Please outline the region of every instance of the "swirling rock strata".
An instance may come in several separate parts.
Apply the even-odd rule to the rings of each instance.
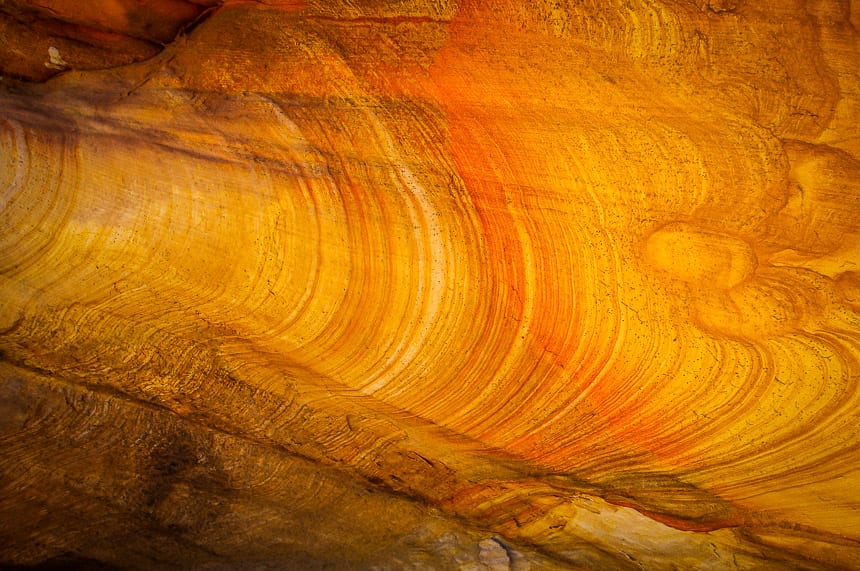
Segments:
[[[129,66],[63,73],[41,86],[3,79],[0,241],[0,561],[19,566],[61,561],[130,567],[583,568],[852,568],[860,558],[858,375],[860,371],[860,152],[858,8],[850,2],[475,2],[256,2],[223,5],[177,41]]]

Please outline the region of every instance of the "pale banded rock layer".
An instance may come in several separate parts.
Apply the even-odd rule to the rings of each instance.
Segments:
[[[4,81],[0,181],[0,350],[3,355],[0,560],[29,565],[66,555],[137,568],[182,566],[444,568],[824,568],[856,566],[860,556],[858,390],[860,323],[860,177],[858,8],[853,2],[474,2],[449,3],[243,3],[222,7],[160,54],[142,63],[100,71],[68,72],[41,86]]]

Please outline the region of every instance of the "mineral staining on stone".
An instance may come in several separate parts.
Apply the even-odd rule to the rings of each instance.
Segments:
[[[2,562],[32,564],[73,553],[87,559],[142,567],[220,563],[283,566],[554,568],[820,568],[857,565],[860,530],[854,491],[858,485],[859,179],[857,12],[833,4],[659,2],[541,3],[467,1],[396,3],[239,3],[218,8],[185,35],[132,66],[80,66],[65,47],[47,43],[38,57],[71,70],[42,85],[14,82],[2,91],[0,281]]]

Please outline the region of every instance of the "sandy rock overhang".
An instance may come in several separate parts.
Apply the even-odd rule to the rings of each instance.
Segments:
[[[14,568],[389,569],[857,569],[860,556],[858,377],[860,373],[860,5],[855,1],[632,0],[586,1],[111,1],[9,0],[0,3],[0,309],[0,564]]]

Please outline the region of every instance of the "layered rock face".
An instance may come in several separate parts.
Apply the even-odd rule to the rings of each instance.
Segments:
[[[0,66],[0,564],[35,568],[228,569],[820,569],[860,567],[860,3],[849,1],[612,0],[139,2],[103,0],[84,10],[45,0],[0,3],[5,40]]]

